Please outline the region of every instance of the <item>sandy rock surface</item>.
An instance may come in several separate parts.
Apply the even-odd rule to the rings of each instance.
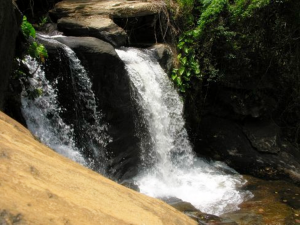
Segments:
[[[50,224],[81,224],[98,225],[103,224],[107,225],[112,224],[144,224],[155,225],[164,224],[173,225],[196,224],[196,222],[161,201],[146,196],[124,187],[56,153],[36,140],[27,129],[1,112],[0,114],[0,224],[41,224],[45,225]]]

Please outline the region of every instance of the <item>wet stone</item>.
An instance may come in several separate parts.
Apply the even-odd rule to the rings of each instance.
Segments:
[[[294,209],[300,209],[300,197],[298,192],[297,191],[297,190],[290,189],[286,189],[286,190],[281,191],[278,193],[281,198],[282,202],[286,203],[288,205]]]
[[[124,181],[120,184],[128,188],[129,188],[138,192],[140,191],[138,185],[136,185],[133,181],[127,180]]]
[[[223,218],[213,215],[204,213],[194,207],[191,203],[183,201],[182,200],[175,197],[164,198],[163,200],[178,210],[184,213],[188,216],[195,220],[201,225],[237,225],[237,223],[232,220],[228,218]]]

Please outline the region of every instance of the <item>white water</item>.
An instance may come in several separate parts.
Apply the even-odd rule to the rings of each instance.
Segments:
[[[65,123],[59,115],[61,108],[58,106],[56,90],[51,86],[45,77],[44,71],[37,61],[27,56],[24,63],[29,67],[30,73],[34,73],[34,76],[30,79],[31,89],[38,88],[42,89],[43,95],[33,100],[28,97],[26,92],[23,91],[21,100],[22,104],[21,110],[26,122],[28,129],[45,144],[59,153],[81,164],[86,165],[86,162],[75,145],[74,138],[74,132],[72,128]]]
[[[51,83],[46,78],[45,73],[41,65],[29,57],[25,60],[28,67],[34,76],[30,81],[32,88],[38,88],[42,90],[43,94],[39,97],[35,99],[30,99],[25,91],[23,91],[22,98],[22,112],[30,131],[44,143],[59,153],[75,161],[92,168],[96,159],[102,163],[97,167],[97,171],[103,174],[106,166],[105,145],[112,140],[104,133],[107,128],[105,124],[100,124],[102,117],[101,113],[97,109],[96,98],[92,90],[92,84],[86,71],[77,57],[74,51],[65,45],[53,39],[53,37],[39,35],[40,39],[58,46],[62,49],[69,60],[70,70],[70,75],[74,92],[69,94],[75,96],[76,102],[73,103],[76,115],[74,123],[80,124],[79,125],[81,139],[79,141],[83,147],[78,147],[75,140],[74,124],[68,125],[64,122],[60,115],[64,108],[59,105],[57,93],[58,89],[56,88],[57,80]],[[84,150],[83,148],[88,149],[93,152],[93,156],[85,159],[81,154]]]
[[[154,55],[154,52],[150,50],[142,50],[131,48],[124,48],[116,51],[123,61],[124,61],[131,80],[135,97],[143,112],[144,122],[148,128],[151,140],[143,140],[146,144],[141,143],[141,146],[152,146],[147,149],[142,149],[141,156],[144,167],[138,176],[134,178],[135,182],[139,187],[141,192],[150,196],[160,198],[176,197],[184,201],[191,203],[203,212],[218,215],[238,209],[238,205],[252,194],[238,190],[244,183],[243,179],[231,169],[224,164],[220,163],[216,163],[210,164],[195,156],[190,145],[182,116],[183,105],[181,100],[167,76],[159,65]],[[222,171],[230,171],[231,175],[227,174]]]

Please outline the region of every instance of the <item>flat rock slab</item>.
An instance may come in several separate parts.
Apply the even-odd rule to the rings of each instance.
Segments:
[[[103,15],[108,16],[112,18],[121,18],[136,17],[156,14],[156,13],[160,12],[161,8],[161,4],[152,2],[142,1],[111,0],[64,0],[64,1],[57,3],[51,13],[53,15],[58,19],[64,17],[88,16],[95,15]]]
[[[113,20],[107,17],[96,15],[92,16],[67,17],[62,18],[57,21],[58,29],[63,32],[67,35],[76,36],[89,36],[98,38],[108,42],[115,46],[120,46],[125,44],[128,38],[126,32],[121,28],[114,23]]]
[[[36,140],[27,129],[1,112],[0,113],[0,191],[1,195],[0,202],[0,224],[31,224],[29,225],[41,224],[45,225],[52,224],[66,224],[79,225],[86,224],[90,225],[131,224],[159,225],[168,224],[179,225],[198,224],[186,216],[160,200],[154,199],[124,187],[58,154]]]
[[[89,36],[98,38],[108,42],[116,47],[118,47],[126,44],[128,37],[124,30],[113,22],[113,18],[120,18],[125,19],[135,17],[150,16],[158,13],[162,10],[164,3],[141,1],[119,0],[63,0],[65,1],[58,2],[50,12],[53,17],[58,20],[58,30],[64,32],[64,34],[74,36]]]

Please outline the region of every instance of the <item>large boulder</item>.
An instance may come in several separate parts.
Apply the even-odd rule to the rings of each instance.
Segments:
[[[154,224],[161,225],[166,224],[175,225],[196,225],[197,223],[160,200],[154,199],[124,187],[56,153],[36,140],[27,129],[1,112],[0,113],[0,191],[1,195],[0,202],[0,224],[46,224],[69,224],[78,225],[87,224],[91,225],[124,224]]]
[[[155,43],[164,41],[169,31],[168,29],[164,30],[163,23],[167,23],[167,18],[161,13],[166,6],[164,2],[142,1],[128,1],[124,0],[118,1],[117,0],[105,1],[69,0],[65,0],[56,4],[54,9],[49,12],[55,22],[57,20],[59,30],[64,32],[66,35],[79,36],[92,36],[106,41],[117,47],[124,45],[145,45],[150,46]]]
[[[136,129],[135,120],[139,118],[137,108],[131,100],[130,82],[125,69],[123,61],[119,58],[112,45],[96,38],[90,37],[58,37],[57,40],[73,49],[90,77],[99,108],[103,113],[103,121],[109,124],[107,132],[112,139],[105,148],[110,161],[108,162],[101,162],[91,149],[85,152],[86,157],[93,157],[98,164],[109,163],[111,171],[109,173],[116,179],[125,179],[133,177],[137,172],[137,167],[139,163],[139,146],[140,140],[136,135]],[[71,96],[72,88],[72,79],[69,74],[68,58],[64,56],[62,61],[58,55],[64,55],[60,45],[47,42],[43,42],[46,46],[49,53],[49,58],[45,66],[46,76],[53,80],[58,79],[58,95],[59,101],[66,110],[62,113],[62,117],[70,124],[76,124],[76,114],[73,102],[78,100]],[[74,128],[77,135],[78,144],[83,143],[87,137],[82,132],[80,126]]]
[[[67,35],[76,36],[89,36],[98,38],[104,40],[117,47],[125,45],[128,38],[126,32],[121,28],[114,23],[112,19],[97,15],[93,15],[95,16],[90,16],[86,17],[86,16],[79,17],[73,18],[75,17],[66,17],[62,18],[57,21],[58,29],[63,32]]]
[[[58,19],[64,17],[75,17],[79,15],[86,16],[99,15],[103,15],[115,18],[115,17],[124,18],[132,17],[136,17],[155,14],[161,11],[161,4],[156,4],[152,2],[142,1],[111,0],[109,1],[102,0],[98,1],[99,0],[65,0],[56,4],[54,8],[50,12],[54,17]]]
[[[0,2],[0,72],[0,81],[1,79],[0,86],[0,110],[3,110],[4,100],[5,96],[5,92],[7,88],[12,68],[13,61],[15,48],[15,43],[17,35],[19,30],[20,20],[20,16],[13,6],[13,0],[4,0]]]

